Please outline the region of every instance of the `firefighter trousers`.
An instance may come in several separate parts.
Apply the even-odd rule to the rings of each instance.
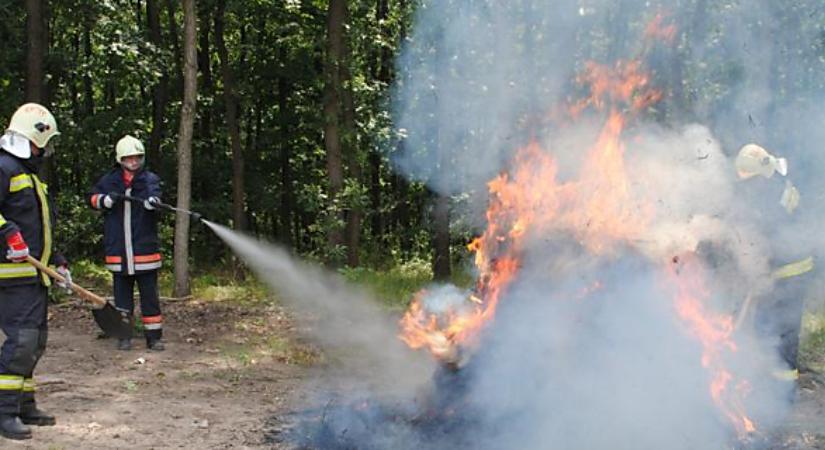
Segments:
[[[141,315],[147,341],[159,340],[162,336],[162,321],[158,285],[158,276],[155,270],[129,275],[114,273],[113,278],[115,305],[118,309],[132,315],[134,310],[134,286],[137,282],[140,297]]]
[[[33,372],[46,347],[47,337],[47,316],[48,294],[47,288],[40,283],[0,287],[0,327],[5,338],[0,351],[0,414],[10,414],[19,415],[22,410],[35,408]]]

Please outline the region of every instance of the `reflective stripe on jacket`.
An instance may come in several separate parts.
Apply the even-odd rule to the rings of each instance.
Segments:
[[[111,193],[123,194],[142,199],[153,197],[161,198],[160,178],[155,174],[147,170],[141,170],[135,174],[128,189],[123,180],[121,167],[117,165],[97,182],[88,197],[87,203],[94,209],[102,210],[104,215],[104,239],[105,265],[109,271],[122,273],[133,274],[157,269],[161,267],[157,220],[158,212],[145,209],[142,203],[123,200],[115,203],[111,209],[104,208],[103,201],[104,196]]]
[[[19,230],[30,251],[30,255],[46,264],[52,263],[58,265],[66,263],[62,257],[53,255],[53,228],[55,220],[54,208],[48,194],[48,187],[17,158],[5,152],[0,152],[0,234],[3,238]],[[0,286],[36,283],[38,279],[38,271],[29,263],[14,263],[6,259],[6,251],[0,251]],[[39,280],[46,286],[50,285],[50,278],[45,274],[40,274]]]

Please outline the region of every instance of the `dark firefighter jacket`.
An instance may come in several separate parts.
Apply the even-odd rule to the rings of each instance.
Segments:
[[[106,267],[113,272],[132,275],[137,273],[155,270],[161,267],[157,221],[157,211],[146,210],[142,202],[118,199],[110,210],[105,208],[103,202],[105,196],[112,193],[123,194],[137,198],[161,197],[160,178],[154,173],[142,169],[134,175],[130,187],[127,188],[122,176],[122,168],[118,165],[100,179],[95,185],[89,196],[89,202],[93,208],[104,211],[104,245]]]
[[[56,216],[52,201],[49,197],[47,186],[35,174],[37,165],[32,161],[24,161],[4,151],[0,151],[0,235],[4,239],[9,235],[19,230],[30,251],[30,255],[46,264],[60,265],[65,264],[65,259],[53,252],[52,241]],[[51,285],[47,274],[39,274],[35,267],[28,263],[13,263],[6,258],[6,250],[0,252],[0,286],[41,283]]]

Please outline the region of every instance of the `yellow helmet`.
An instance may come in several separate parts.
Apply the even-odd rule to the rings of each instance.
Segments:
[[[56,120],[49,110],[43,106],[35,103],[27,103],[18,108],[11,118],[5,134],[0,141],[0,146],[14,155],[24,159],[29,158],[31,154],[28,142],[34,143],[37,147],[42,149],[46,147],[52,137],[60,134],[58,130]]]
[[[143,156],[145,152],[143,144],[140,140],[130,135],[126,135],[117,142],[116,147],[116,160],[119,164],[125,157],[138,155]]]

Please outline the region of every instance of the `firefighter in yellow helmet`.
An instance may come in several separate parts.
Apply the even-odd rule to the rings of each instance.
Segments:
[[[55,118],[46,108],[38,104],[30,103],[22,106],[14,113],[6,130],[0,139],[0,233],[5,239],[9,250],[0,253],[0,325],[5,337],[0,353],[0,435],[13,439],[26,439],[31,437],[31,430],[27,425],[54,425],[55,418],[37,408],[34,397],[33,372],[46,347],[47,335],[47,288],[50,284],[49,278],[26,261],[29,256],[56,267],[70,281],[70,276],[65,259],[53,251],[52,238],[55,216],[46,186],[37,175],[44,158],[49,151],[52,138],[59,134]]]
[[[118,309],[131,315],[134,309],[134,285],[137,284],[140,292],[141,314],[147,346],[150,350],[159,351],[165,349],[162,339],[162,320],[158,289],[158,270],[161,266],[161,255],[159,247],[157,205],[160,201],[161,194],[160,177],[144,167],[144,147],[140,140],[128,135],[117,141],[115,158],[117,162],[114,168],[102,176],[92,189],[89,199],[92,208],[103,211],[104,223],[105,265],[112,273],[115,304]],[[118,343],[118,349],[126,351],[132,349],[131,338],[122,338]]]

